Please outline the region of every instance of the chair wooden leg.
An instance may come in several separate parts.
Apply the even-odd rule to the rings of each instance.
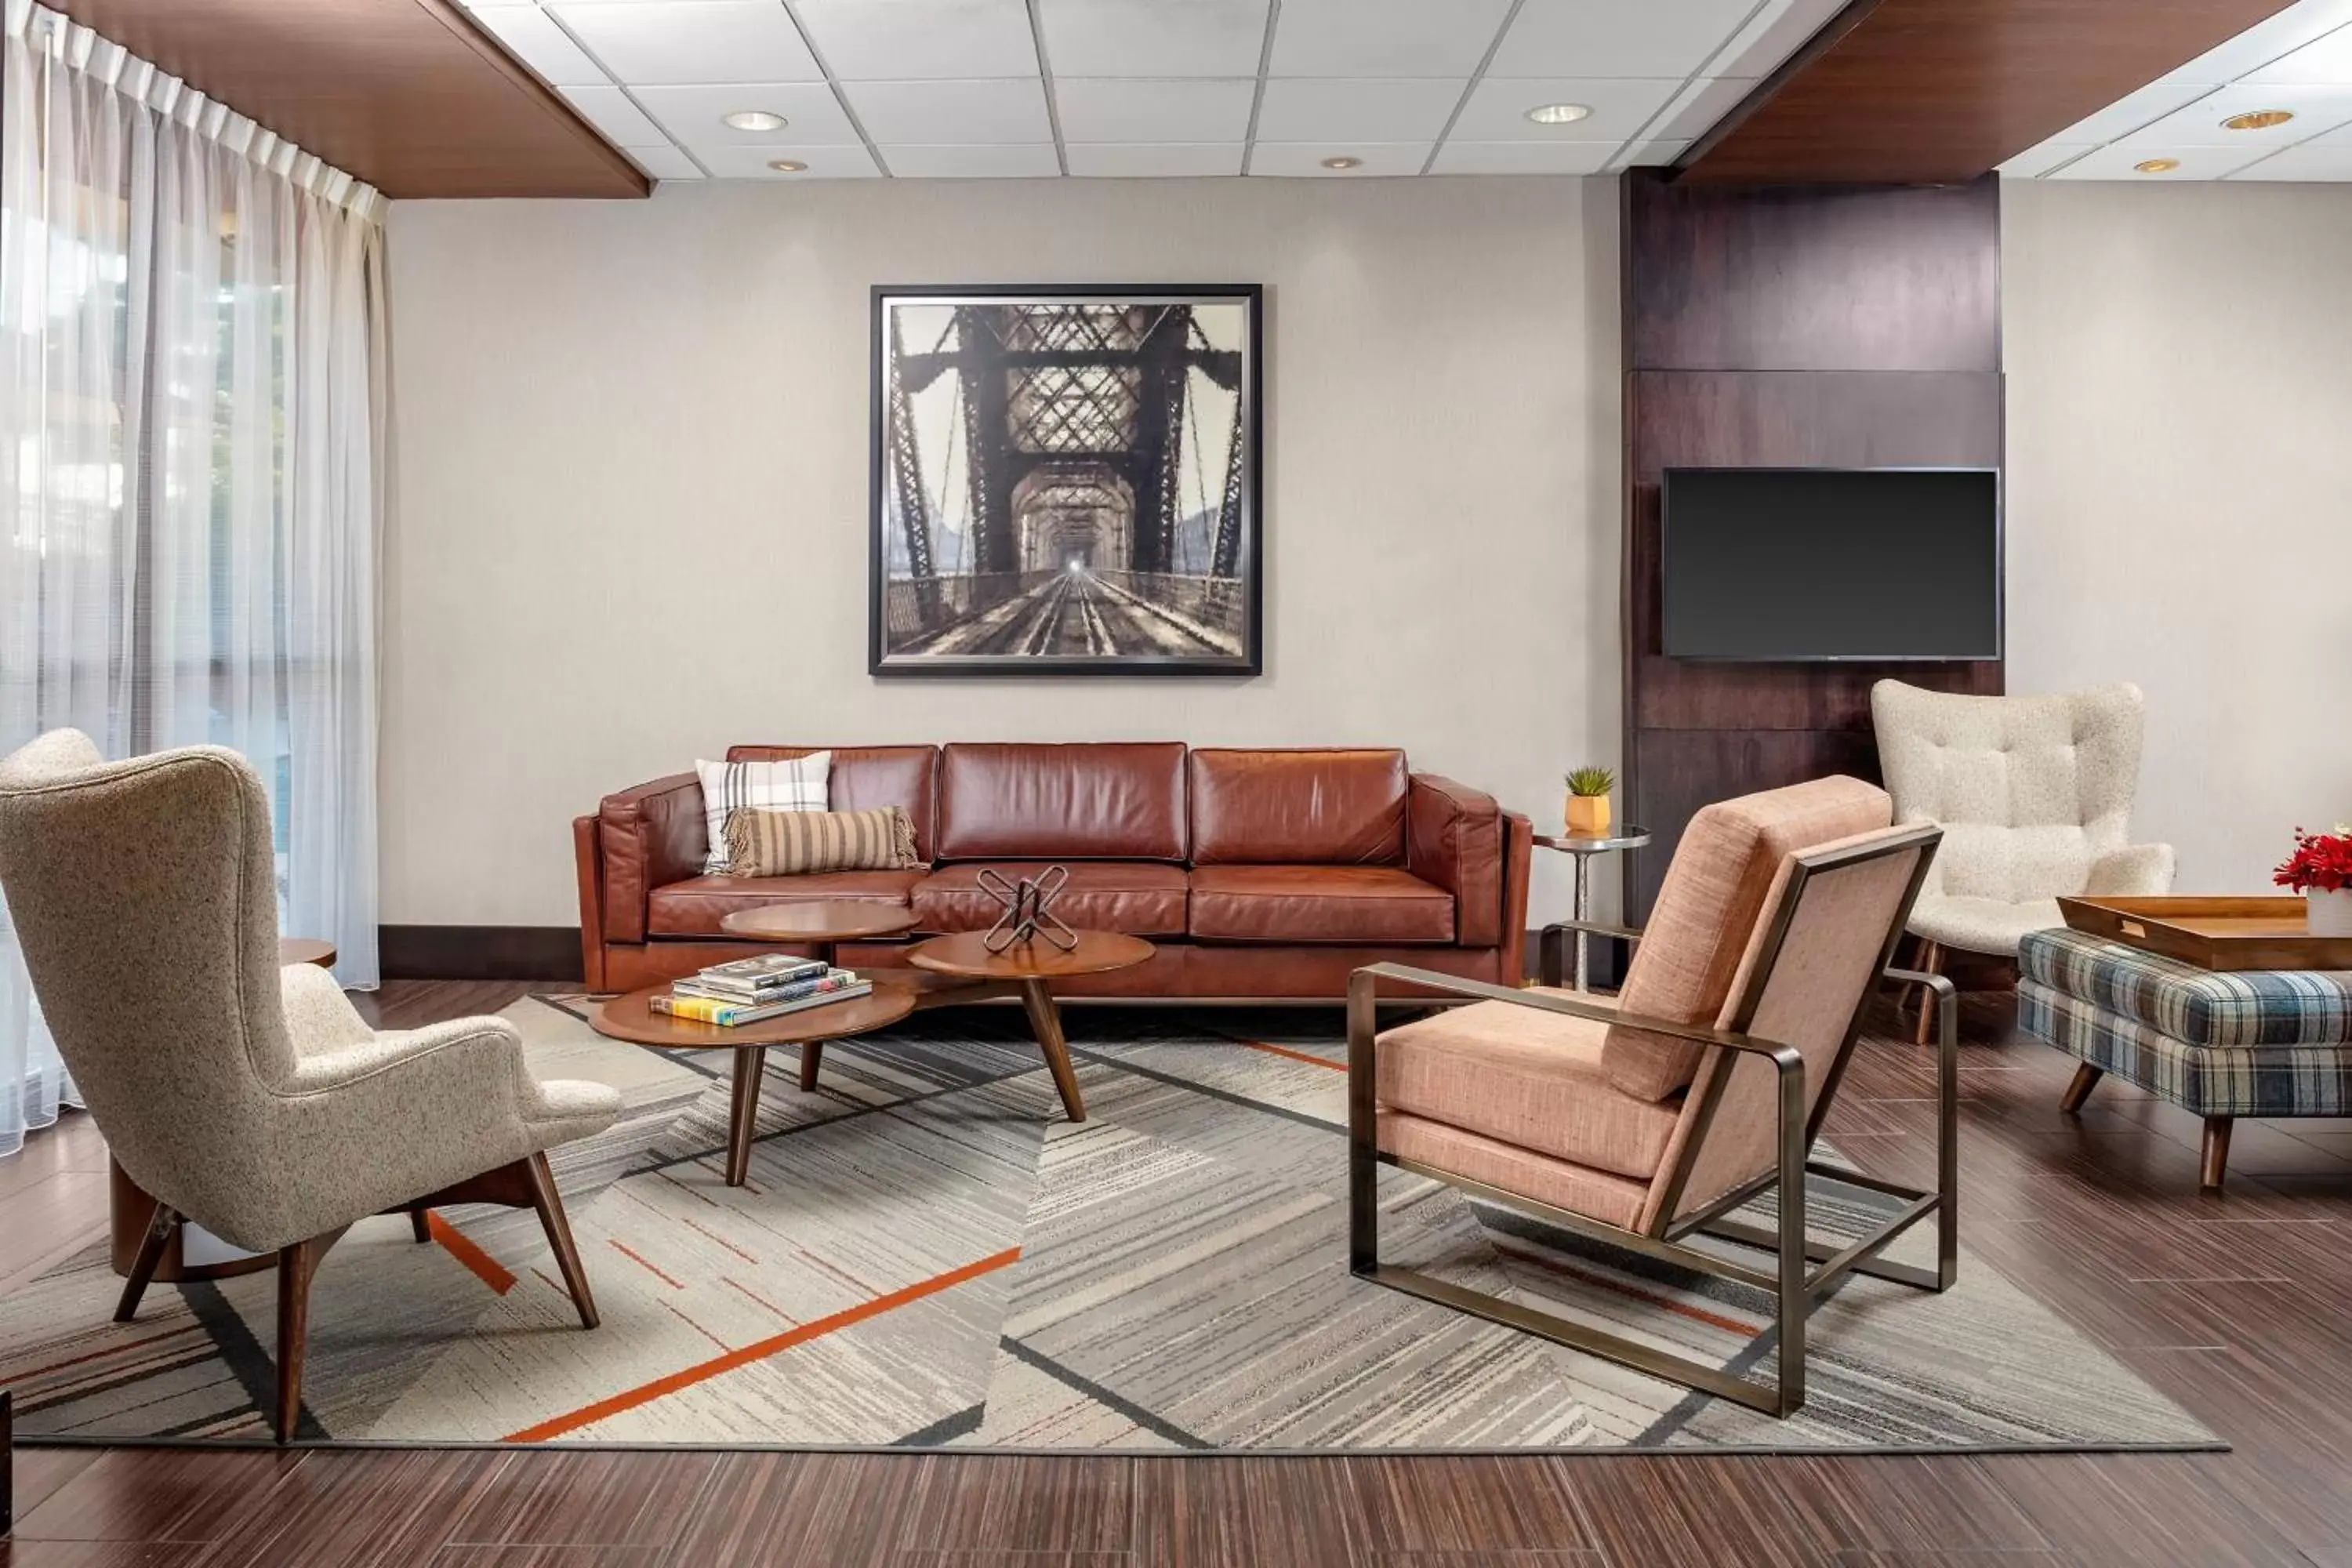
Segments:
[[[2206,1191],[2219,1191],[2223,1184],[2233,1120],[2231,1116],[2209,1116],[2204,1120],[2200,1158],[2200,1188]]]
[[[414,1240],[419,1244],[425,1244],[433,1240],[430,1226],[430,1208],[422,1203],[411,1205],[409,1210]]]
[[[116,1322],[131,1322],[143,1294],[157,1268],[173,1233],[179,1224],[179,1216],[165,1205],[158,1203],[121,1296],[114,1317]]]
[[[301,1407],[310,1287],[321,1251],[320,1238],[313,1237],[279,1249],[278,1267],[278,1382],[274,1427],[277,1441],[281,1445],[290,1442],[297,1429]]]
[[[2071,1116],[2078,1113],[2095,1087],[2104,1075],[2104,1069],[2087,1063],[2081,1063],[2059,1101],[2062,1113]]]
[[[812,1041],[802,1046],[799,1068],[799,1089],[804,1092],[814,1091],[817,1088],[824,1043]]]
[[[1934,1040],[1937,1006],[1936,994],[1929,987],[1920,986],[1919,1020],[1916,1034],[1916,1044],[1925,1047]],[[1923,973],[1943,973],[1946,959],[1945,950],[1937,943],[1922,938],[1916,965]]]
[[[571,1232],[559,1192],[544,1152],[534,1154],[524,1163],[535,1207],[550,1246],[584,1329],[595,1329],[600,1321],[583,1262]]]

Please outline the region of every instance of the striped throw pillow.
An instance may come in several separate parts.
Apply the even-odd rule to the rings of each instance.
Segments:
[[[843,870],[906,868],[924,864],[917,856],[912,820],[896,805],[854,812],[813,812],[738,809],[728,815],[724,834],[732,876],[772,877]]]
[[[787,761],[714,762],[697,760],[706,814],[707,847],[705,875],[726,875],[731,871],[725,828],[730,814],[740,809],[820,813],[827,811],[831,752],[822,751]]]

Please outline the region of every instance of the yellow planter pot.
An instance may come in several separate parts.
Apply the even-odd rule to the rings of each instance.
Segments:
[[[1602,837],[1608,836],[1612,825],[1611,797],[1604,795],[1583,796],[1571,794],[1567,797],[1565,812],[1568,833],[1572,837]]]

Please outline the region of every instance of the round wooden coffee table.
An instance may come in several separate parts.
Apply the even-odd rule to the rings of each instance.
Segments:
[[[882,1028],[907,1016],[916,1005],[914,994],[898,986],[879,984],[867,994],[748,1025],[727,1027],[652,1011],[651,999],[669,993],[667,984],[641,989],[604,1002],[591,1022],[604,1036],[657,1048],[690,1050],[730,1048],[735,1053],[725,1182],[732,1187],[745,1184],[767,1049],[783,1046],[806,1046]]]
[[[908,961],[921,970],[973,983],[976,986],[1016,985],[1070,1121],[1082,1122],[1087,1115],[1049,984],[1054,980],[1110,972],[1148,962],[1157,950],[1148,941],[1118,933],[1086,931],[1076,931],[1077,946],[1067,952],[1039,938],[1017,943],[1002,952],[989,952],[982,931],[966,932],[933,938],[914,947]],[[927,1005],[959,999],[944,989],[925,998]]]
[[[811,900],[765,906],[730,913],[721,919],[721,930],[730,936],[759,941],[815,946],[825,963],[837,965],[836,948],[840,942],[903,934],[916,926],[916,918],[908,905],[885,902],[853,900]],[[801,1047],[798,1086],[805,1092],[817,1088],[824,1042],[812,1040]]]

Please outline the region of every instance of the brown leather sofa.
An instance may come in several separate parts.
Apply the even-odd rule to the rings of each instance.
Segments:
[[[1486,795],[1434,774],[1411,773],[1401,750],[1194,750],[1171,742],[834,748],[829,793],[835,810],[897,805],[911,816],[925,868],[760,879],[702,876],[707,830],[698,778],[690,771],[611,795],[574,825],[586,984],[595,991],[632,990],[773,945],[730,941],[719,923],[730,911],[798,900],[870,900],[911,906],[921,935],[986,929],[1000,911],[975,879],[983,866],[1014,877],[1058,862],[1071,876],[1055,909],[1074,928],[1115,930],[1151,940],[1156,958],[1136,968],[1068,983],[1071,994],[1200,999],[1340,999],[1353,969],[1387,960],[1507,984],[1520,980],[1532,828]],[[842,943],[838,962],[860,970],[903,965],[908,941]],[[729,750],[735,762],[788,758],[819,748],[744,745]]]

